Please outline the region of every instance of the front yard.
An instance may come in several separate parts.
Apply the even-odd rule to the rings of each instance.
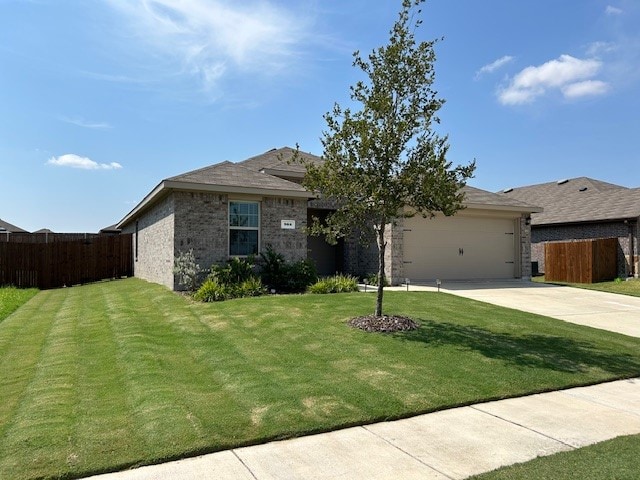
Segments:
[[[405,416],[486,400],[640,375],[640,340],[485,304],[442,293],[388,292],[385,296],[386,312],[413,317],[423,325],[417,331],[391,335],[366,333],[345,326],[349,317],[372,313],[375,297],[363,294],[270,296],[203,305],[137,278],[41,292],[0,323],[0,478],[76,477],[298,435]]]

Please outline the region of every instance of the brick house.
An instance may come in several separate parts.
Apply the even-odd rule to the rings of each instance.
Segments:
[[[337,245],[329,245],[321,238],[307,236],[304,229],[313,215],[322,218],[332,210],[331,203],[308,192],[300,184],[305,172],[302,165],[288,163],[294,149],[287,147],[273,150],[237,163],[224,162],[163,180],[130,212],[116,225],[123,233],[133,233],[135,275],[173,289],[177,287],[172,270],[175,256],[182,251],[193,250],[198,264],[205,268],[233,257],[256,254],[270,246],[290,261],[308,258],[313,260],[321,275],[343,272],[360,276],[377,271],[377,249],[375,245],[363,246],[357,240],[355,234],[339,241]],[[527,278],[531,276],[529,217],[540,209],[514,199],[466,186],[466,209],[451,217],[437,216],[433,219],[425,219],[420,216],[399,221],[389,229],[385,275],[396,285],[409,278],[414,282],[436,279],[505,278]],[[310,162],[323,162],[319,157],[301,151],[301,156]]]
[[[545,246],[546,242],[604,238],[618,238],[618,275],[622,277],[638,276],[638,245],[640,210],[640,188],[629,188],[584,177],[580,177],[504,190],[501,194],[506,197],[543,206],[543,212],[534,213],[531,218],[532,240],[532,260],[540,273],[545,272]]]

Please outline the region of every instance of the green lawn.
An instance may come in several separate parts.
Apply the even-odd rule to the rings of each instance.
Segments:
[[[362,294],[269,296],[208,304],[197,303],[137,278],[77,287],[41,292],[0,324],[0,478],[74,477],[276,439],[405,416],[486,400],[640,375],[640,340],[485,304],[442,293],[412,292],[386,292],[387,312],[415,317],[423,324],[419,331],[395,335],[371,334],[349,328],[345,323],[352,316],[372,313],[376,297]]]
[[[34,296],[39,291],[36,289],[19,289],[12,287],[0,287],[0,322],[1,322],[12,313]]]
[[[636,480],[640,477],[638,462],[640,455],[640,435],[617,437],[608,441],[571,451],[558,453],[547,457],[541,457],[525,463],[502,468],[498,470],[474,477],[473,480],[570,480],[574,479],[587,480],[601,480],[605,479],[628,480]]]
[[[591,284],[581,284],[557,282],[546,282],[558,285],[563,285],[586,289],[601,291],[606,292],[640,297],[640,279],[633,279],[629,280],[619,280],[595,283]],[[534,277],[533,281],[541,282],[545,282],[544,277]]]

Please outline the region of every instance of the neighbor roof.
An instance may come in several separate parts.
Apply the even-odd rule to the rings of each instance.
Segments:
[[[543,207],[543,212],[532,215],[532,225],[539,225],[594,222],[631,219],[640,217],[640,188],[629,188],[585,177],[574,178],[534,185],[507,189],[499,194],[505,197],[539,205]]]
[[[0,232],[21,233],[28,233],[27,231],[21,228],[7,222],[1,219],[0,220]]]

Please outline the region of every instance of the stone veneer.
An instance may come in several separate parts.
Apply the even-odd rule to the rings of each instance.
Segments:
[[[631,271],[630,261],[635,262],[634,272],[638,276],[638,239],[639,229],[637,221],[634,227],[633,244],[634,258],[630,259],[629,225],[620,221],[614,222],[585,224],[533,226],[531,242],[532,248],[531,260],[538,263],[538,269],[541,274],[545,271],[545,243],[550,242],[607,238],[618,238],[619,245],[618,252],[618,276],[627,277]]]

